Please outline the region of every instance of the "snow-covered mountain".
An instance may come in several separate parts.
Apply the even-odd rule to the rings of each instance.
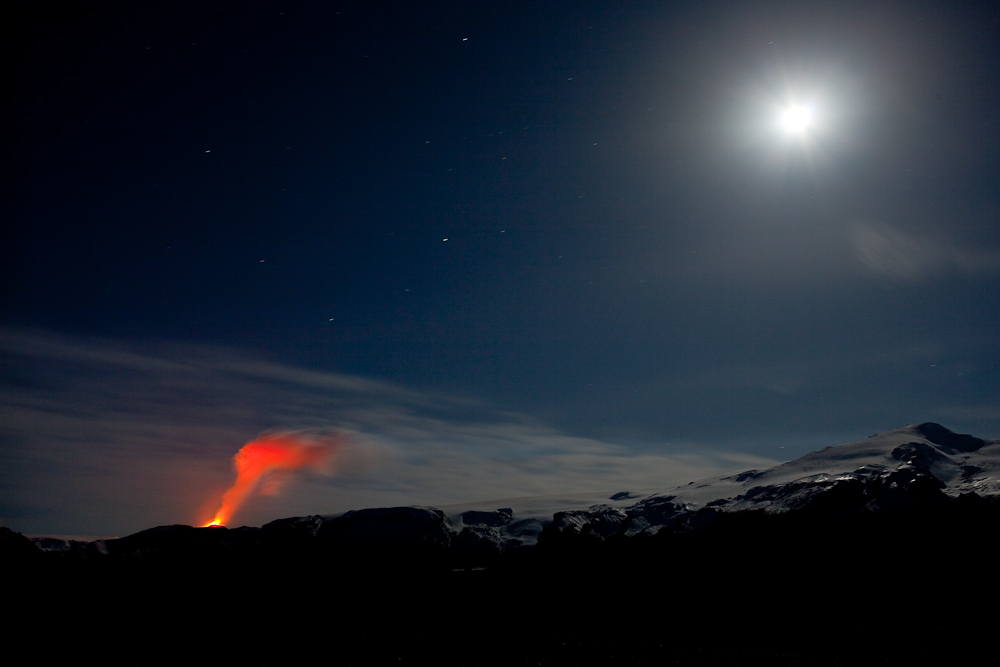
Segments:
[[[281,519],[259,528],[201,529],[184,526],[164,526],[119,539],[83,543],[51,538],[34,538],[33,543],[43,551],[84,558],[127,557],[206,552],[249,553],[258,550],[324,549],[344,553],[400,553],[447,554],[446,562],[469,567],[512,552],[523,552],[540,543],[555,543],[575,538],[593,542],[651,538],[662,532],[685,533],[706,529],[722,515],[774,515],[808,513],[830,520],[864,515],[887,516],[906,510],[923,510],[973,498],[991,502],[1000,497],[1000,441],[988,441],[952,432],[936,423],[923,423],[906,426],[856,442],[831,446],[765,470],[750,470],[698,481],[665,492],[568,495],[526,498],[446,508],[408,507],[362,509],[334,516],[312,516]]]
[[[597,504],[587,509],[555,513],[550,530],[573,533],[588,533],[598,539],[654,535],[665,528],[699,529],[707,525],[716,515],[751,512],[776,515],[823,506],[825,516],[868,512],[876,514],[901,510],[919,503],[945,502],[963,497],[1000,498],[1000,441],[986,441],[969,435],[957,434],[933,422],[909,425],[856,442],[830,446],[785,463],[762,470],[749,470],[693,482],[665,493],[650,494],[623,507],[623,502]]]

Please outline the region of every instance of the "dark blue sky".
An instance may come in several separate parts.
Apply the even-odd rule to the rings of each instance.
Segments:
[[[929,419],[988,438],[1000,435],[998,368],[1000,260],[1000,10],[988,3],[920,2],[574,2],[174,2],[65,7],[34,2],[10,27],[18,37],[4,213],[3,323],[8,333],[139,345],[192,344],[311,370],[381,380],[416,391],[440,391],[540,420],[561,432],[648,449],[676,439],[779,456],[760,442],[799,435],[858,434]],[[817,122],[805,135],[789,136],[779,118],[790,104],[812,104]]]

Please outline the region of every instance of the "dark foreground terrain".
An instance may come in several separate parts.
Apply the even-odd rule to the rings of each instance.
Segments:
[[[932,511],[849,522],[810,517],[734,516],[701,533],[667,535],[640,543],[587,543],[585,539],[542,541],[530,553],[514,554],[468,569],[441,562],[442,555],[399,543],[386,552],[335,554],[310,544],[231,555],[221,543],[227,529],[164,528],[133,536],[134,540],[175,540],[186,545],[155,557],[62,558],[28,552],[7,561],[20,591],[4,603],[28,632],[43,626],[50,646],[143,646],[158,653],[193,650],[206,637],[212,642],[197,649],[226,656],[319,655],[332,664],[403,664],[428,659],[438,664],[487,665],[719,664],[748,659],[786,665],[895,664],[913,658],[957,660],[990,642],[997,623],[996,545],[1000,543],[1000,513],[994,503],[969,498]]]
[[[10,585],[4,599],[8,636],[39,651],[38,656],[102,653],[115,660],[305,660],[336,665],[693,665],[706,664],[839,665],[967,662],[992,645],[997,625],[1000,580],[995,573],[1000,532],[1000,504],[995,494],[946,494],[944,457],[964,461],[954,486],[973,455],[997,444],[976,440],[937,444],[931,435],[911,443],[894,431],[883,467],[868,463],[854,475],[816,476],[754,488],[735,498],[685,510],[673,496],[652,497],[625,511],[603,508],[557,514],[531,545],[497,541],[497,526],[512,519],[507,511],[465,513],[465,529],[450,528],[441,511],[425,508],[393,508],[277,521],[260,528],[158,527],[121,539],[97,543],[68,543],[47,551],[8,529],[2,529],[3,560]],[[765,479],[768,472],[753,472],[724,480]],[[822,456],[842,461],[843,452],[829,447]],[[767,496],[769,505],[747,505]]]

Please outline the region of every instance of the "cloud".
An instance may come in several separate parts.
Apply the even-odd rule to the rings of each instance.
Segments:
[[[268,429],[330,430],[349,435],[338,455],[337,473],[332,477],[304,470],[283,481],[283,494],[250,497],[233,522],[253,525],[284,516],[337,512],[364,507],[413,504],[442,505],[524,496],[574,492],[664,489],[725,471],[769,464],[768,460],[743,454],[708,452],[679,448],[668,456],[562,432],[523,414],[501,411],[466,397],[408,388],[363,377],[313,371],[255,358],[252,353],[216,347],[159,343],[139,346],[108,340],[82,340],[42,332],[0,329],[0,355],[5,371],[0,391],[0,491],[0,514],[6,524],[25,532],[124,534],[159,524],[204,522],[211,517],[224,490],[233,482],[232,457],[240,447]]]
[[[994,272],[1000,269],[1000,254],[987,250],[977,250],[961,247],[947,240],[908,234],[890,225],[865,223],[857,226],[851,234],[851,241],[857,257],[870,272],[884,276],[899,282],[914,282],[930,275],[946,271],[955,271],[965,273],[977,273]]]

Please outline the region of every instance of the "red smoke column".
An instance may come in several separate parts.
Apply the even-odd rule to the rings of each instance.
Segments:
[[[309,468],[320,471],[327,471],[332,467],[334,456],[341,442],[329,436],[321,437],[312,437],[307,434],[290,432],[268,434],[244,445],[233,458],[237,479],[231,488],[224,494],[221,506],[212,521],[203,526],[224,526],[233,514],[258,487],[262,477],[271,472],[296,470],[302,468]]]

